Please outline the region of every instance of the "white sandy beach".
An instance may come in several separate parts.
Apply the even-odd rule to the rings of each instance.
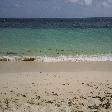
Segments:
[[[18,63],[14,62],[1,62],[0,65],[0,112],[112,112],[112,63],[110,62],[93,62],[67,63],[48,63],[26,62],[22,62]]]

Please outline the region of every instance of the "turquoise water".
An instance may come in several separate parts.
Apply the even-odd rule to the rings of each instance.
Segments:
[[[112,54],[112,29],[110,28],[87,28],[83,29],[79,28],[0,28],[0,55],[20,55],[45,56],[51,56],[70,55],[89,55]]]

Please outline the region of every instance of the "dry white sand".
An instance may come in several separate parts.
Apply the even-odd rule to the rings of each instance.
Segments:
[[[59,63],[39,63],[41,64],[34,63],[29,62],[31,63],[26,62],[28,63],[0,63],[0,112],[112,112],[112,63],[108,62],[94,63],[66,63],[61,64]]]

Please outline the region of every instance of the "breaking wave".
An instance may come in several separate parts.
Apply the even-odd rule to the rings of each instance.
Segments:
[[[80,62],[91,61],[89,62],[93,61],[92,62],[97,61],[101,62],[99,61],[112,61],[112,54],[107,54],[109,55],[88,55],[90,56],[86,55],[82,55],[70,56],[59,55],[61,56],[55,57],[41,56],[2,56],[0,57],[0,61],[18,61],[16,62],[21,61],[30,61],[45,62]]]

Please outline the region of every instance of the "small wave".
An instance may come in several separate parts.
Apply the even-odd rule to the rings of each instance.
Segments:
[[[56,57],[42,56],[2,56],[0,57],[0,61],[30,61],[45,62],[78,62],[93,61],[112,61],[112,54],[108,54],[110,55],[88,55],[90,56],[86,55],[82,55],[70,56],[63,56],[63,55]]]

